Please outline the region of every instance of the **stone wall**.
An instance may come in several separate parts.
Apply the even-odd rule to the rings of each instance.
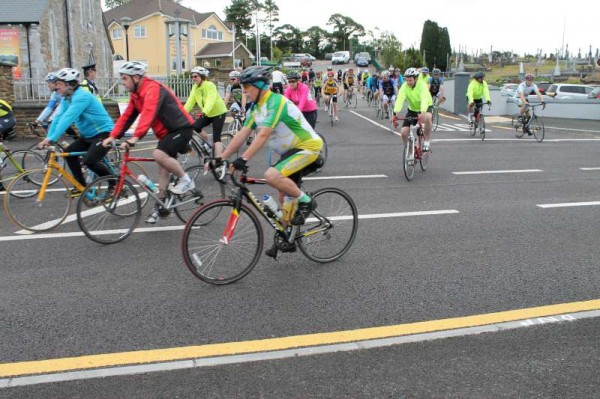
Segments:
[[[3,64],[0,64],[0,98],[6,101],[12,105],[14,101],[14,85],[12,75],[12,66]]]

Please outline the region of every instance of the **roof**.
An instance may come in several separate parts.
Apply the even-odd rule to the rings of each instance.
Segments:
[[[127,3],[104,12],[105,19],[107,26],[114,22],[120,23],[121,17],[128,17],[135,21],[156,13],[161,13],[168,16],[192,21],[196,25],[201,23],[215,13],[214,12],[200,13],[192,9],[185,7],[170,0],[132,0]],[[176,9],[180,12],[179,16],[176,15]]]
[[[211,43],[204,46],[195,56],[199,58],[212,58],[219,57],[232,56],[232,42],[220,42],[218,43]],[[250,51],[245,47],[243,43],[238,41],[235,47],[236,51],[242,45],[243,49],[251,55]]]
[[[39,22],[48,5],[48,0],[29,0],[25,1],[21,0],[2,0],[2,10],[0,13],[0,23],[16,23]]]

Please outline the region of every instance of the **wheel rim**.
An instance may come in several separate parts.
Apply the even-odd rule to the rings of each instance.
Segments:
[[[545,129],[542,120],[536,117],[534,117],[531,124],[530,125],[534,135],[536,141],[541,142],[543,141],[545,134]]]
[[[183,203],[177,206],[174,210],[176,215],[183,223],[187,222],[196,210],[212,201],[225,198],[226,185],[219,182],[212,173],[204,174],[204,168],[199,166],[191,166],[184,171],[191,177],[195,184],[195,189],[191,190],[187,193],[176,197],[176,202]]]
[[[414,162],[415,164],[414,153],[414,147],[412,144],[411,140],[407,140],[407,142],[404,147],[403,158],[403,166],[404,172],[406,179],[410,181],[414,174],[415,167]]]

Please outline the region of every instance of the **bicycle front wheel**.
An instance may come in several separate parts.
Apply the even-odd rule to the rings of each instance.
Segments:
[[[77,221],[84,234],[93,241],[102,244],[111,244],[119,242],[131,235],[138,223],[141,215],[142,205],[137,191],[129,181],[125,180],[121,190],[116,190],[120,177],[112,176],[106,176],[95,180],[84,190],[77,204]]]
[[[353,94],[350,100],[350,103],[352,107],[356,109],[358,101],[357,96],[356,94]]]
[[[335,188],[325,188],[315,192],[311,196],[317,206],[301,228],[299,236],[297,240],[299,249],[308,258],[319,263],[327,263],[338,259],[348,251],[355,239],[358,227],[358,214],[356,206],[350,196],[342,190]]]
[[[486,126],[485,119],[483,115],[480,115],[478,124],[478,128],[481,138],[482,141],[484,141],[486,132]]]
[[[69,187],[64,179],[52,169],[50,179],[56,182],[50,189],[47,185],[40,186],[37,182],[42,181],[46,171],[42,170],[30,170],[19,175],[10,184],[5,195],[4,202],[5,211],[12,222],[24,229],[37,232],[49,230],[56,227],[62,223],[68,215],[71,204],[71,197],[69,191]],[[40,200],[40,193],[43,189],[43,199]]]
[[[434,107],[432,111],[433,111],[432,116],[432,121],[433,131],[437,131],[439,123],[439,109],[436,107]]]
[[[542,142],[544,138],[545,134],[545,130],[544,125],[542,120],[536,116],[533,116],[529,126],[531,131],[533,134],[537,142]]]
[[[187,222],[196,210],[212,201],[225,198],[226,185],[221,183],[216,179],[211,171],[205,172],[203,167],[197,165],[187,168],[185,171],[195,183],[195,189],[191,190],[185,194],[176,196],[176,200],[179,204],[174,209],[177,216],[183,223]]]
[[[415,159],[414,142],[410,136],[406,142],[404,146],[403,157],[403,168],[405,177],[409,182],[413,178],[415,169]]]
[[[475,116],[473,116],[473,118],[472,122],[470,126],[470,132],[472,136],[476,136],[475,135],[478,131],[478,124],[477,120]]]
[[[192,274],[203,281],[216,285],[222,285],[232,283],[246,276],[255,266],[260,258],[264,240],[262,228],[260,222],[254,213],[247,205],[243,204],[238,211],[231,200],[221,200],[212,203],[198,210],[187,223],[183,233],[181,247],[185,264]]]

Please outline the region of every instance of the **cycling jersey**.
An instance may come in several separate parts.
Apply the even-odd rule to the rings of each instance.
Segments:
[[[430,92],[432,96],[438,95],[440,87],[443,83],[443,79],[441,77],[437,78],[436,78],[432,76],[432,77],[429,78],[429,82]]]
[[[390,97],[396,94],[396,88],[394,84],[393,80],[389,79],[387,81],[381,80],[379,82],[379,88],[386,96]]]
[[[37,121],[42,122],[46,122],[52,115],[58,107],[62,98],[58,91],[54,90],[51,95],[51,97],[47,105],[40,115],[38,116]]]
[[[315,79],[313,83],[313,86],[319,88],[322,86],[323,81],[320,79]]]
[[[337,94],[338,90],[338,86],[336,82],[333,78],[332,78],[325,81],[324,86],[324,93],[328,95],[332,95]]]
[[[352,86],[354,83],[355,75],[353,74],[347,74],[345,80],[345,81],[348,86]]]
[[[371,79],[371,83],[369,87],[370,87],[371,91],[375,92],[378,90],[379,86],[380,79],[377,77],[372,77]]]
[[[529,95],[534,94],[534,93],[539,95],[540,93],[538,88],[536,84],[534,83],[530,86],[528,86],[525,82],[521,82],[523,83],[520,83],[514,95],[514,98],[520,98],[520,93],[523,93],[526,97]]]
[[[475,100],[480,100],[485,96],[488,102],[491,99],[489,90],[486,80],[481,83],[474,79],[472,79],[468,87],[467,92],[468,102],[471,103]]]
[[[408,110],[415,112],[428,112],[429,107],[433,105],[433,102],[426,83],[418,79],[417,80],[413,88],[409,87],[407,83],[402,84],[397,96],[397,100],[394,107],[394,113],[398,112],[402,109],[405,99],[408,103]]]
[[[321,149],[323,144],[322,140],[312,128],[303,116],[301,111],[290,100],[279,94],[269,91],[268,90],[252,108],[244,126],[253,129],[259,129],[265,127],[272,128],[273,131],[269,140],[269,145],[276,154],[282,155],[293,148],[312,151],[318,153]]]
[[[198,105],[204,115],[208,117],[215,117],[227,112],[227,109],[222,98],[220,96],[214,83],[207,80],[204,80],[200,86],[194,84],[188,99],[184,107],[187,112],[191,112],[195,105]]]
[[[237,103],[240,107],[242,104],[242,97],[243,99],[242,86],[238,83],[233,85],[229,84],[226,89],[225,94],[230,94],[236,104]]]

